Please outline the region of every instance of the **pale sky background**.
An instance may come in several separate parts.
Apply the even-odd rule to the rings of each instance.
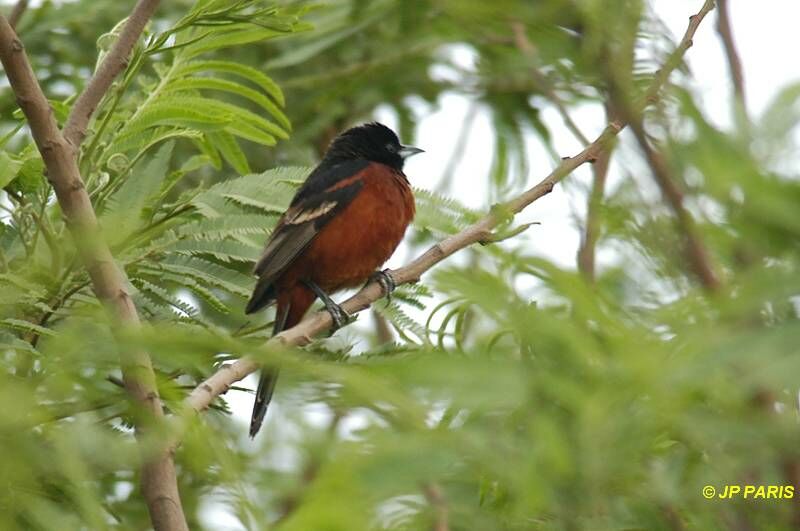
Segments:
[[[793,57],[800,46],[797,25],[800,20],[800,0],[730,0],[733,31],[744,68],[748,107],[751,118],[757,118],[773,97],[787,85],[800,82],[800,62]],[[570,176],[565,186],[560,185],[549,195],[538,201],[520,216],[520,221],[539,221],[542,225],[531,228],[523,238],[530,253],[547,258],[564,267],[575,268],[575,254],[579,244],[579,233],[575,216],[582,218],[585,207],[584,191],[590,183],[590,168],[583,167]],[[460,128],[471,102],[462,95],[444,95],[436,107],[420,105],[418,111],[421,119],[415,144],[426,150],[425,154],[409,159],[405,171],[415,186],[433,189],[449,161]],[[727,65],[715,28],[716,13],[712,12],[702,24],[686,57],[694,78],[692,82],[701,108],[712,122],[723,128],[731,128],[730,105],[731,90]],[[470,206],[485,207],[488,201],[484,194],[486,177],[492,158],[493,134],[487,112],[479,111],[458,169],[459,187],[453,195]],[[652,0],[652,5],[677,42],[685,31],[689,15],[695,13],[702,4],[702,0]],[[565,128],[557,114],[549,108],[542,116],[551,129],[556,147],[562,156],[574,155],[582,148]],[[540,180],[552,170],[553,162],[532,134],[528,143],[530,165],[529,186]],[[571,116],[589,138],[595,138],[605,125],[600,109],[586,106]],[[253,399],[251,394],[230,391],[227,396],[245,439]],[[235,519],[226,514],[224,506],[212,502],[203,513],[216,530],[243,530]],[[610,177],[612,188],[621,167],[634,171],[646,171],[632,162],[631,149],[624,146],[615,155]],[[279,386],[263,430],[273,435],[282,430],[271,429],[273,423],[280,423],[282,394]],[[472,55],[468,47],[457,47],[452,51],[463,66],[471,65]],[[401,248],[389,262],[388,267],[398,267],[410,258],[408,249]],[[310,404],[307,413],[311,421],[323,422],[327,416],[325,410]],[[598,253],[599,265],[612,263],[617,258],[609,249]],[[389,111],[379,110],[375,117],[390,125],[397,123]],[[356,417],[341,428],[347,433],[363,420]],[[291,466],[293,454],[287,447],[285,466]],[[251,386],[255,386],[255,377],[245,381]],[[369,325],[369,319],[362,318],[361,326]],[[291,438],[291,433],[281,433],[281,438]],[[0,4],[12,4],[10,0],[0,0]]]

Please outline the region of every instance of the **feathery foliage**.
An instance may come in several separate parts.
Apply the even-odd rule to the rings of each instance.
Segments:
[[[364,529],[791,529],[798,518],[794,499],[705,499],[703,486],[737,485],[799,486],[796,417],[800,224],[796,212],[800,195],[796,167],[799,86],[786,87],[743,129],[722,127],[709,117],[685,67],[646,115],[645,126],[683,196],[693,226],[722,281],[713,292],[699,285],[685,255],[686,232],[651,181],[643,159],[624,136],[612,150],[624,154],[598,209],[598,253],[607,256],[591,280],[543,251],[572,244],[562,239],[570,214],[531,207],[542,226],[523,234],[502,226],[503,242],[462,251],[413,284],[402,286],[353,325],[302,349],[267,348],[271,311],[247,319],[242,312],[254,282],[249,272],[279,216],[334,134],[356,121],[390,116],[407,142],[430,110],[456,97],[474,107],[477,123],[491,126],[485,175],[459,164],[474,127],[448,124],[455,154],[440,178],[412,170],[418,213],[401,254],[407,257],[468,226],[549,170],[549,161],[530,160],[531,142],[558,159],[563,115],[582,109],[609,110],[612,88],[636,102],[675,42],[645,1],[444,1],[334,0],[318,5],[303,1],[183,0],[163,4],[95,115],[77,161],[112,253],[127,275],[143,324],[138,331],[116,330],[95,298],[43,171],[43,164],[7,85],[0,85],[0,392],[3,443],[0,529],[144,529],[151,525],[137,485],[142,450],[131,433],[136,412],[122,387],[118,360],[121,351],[144,349],[152,356],[165,409],[188,429],[176,455],[182,499],[191,529],[359,530]],[[17,26],[57,119],[62,123],[89,72],[117,38],[128,7],[109,0],[80,0],[31,6]],[[250,442],[246,436],[250,381],[233,388],[201,416],[181,417],[183,397],[221,364],[247,354],[283,371],[262,437]],[[571,185],[572,196],[584,199],[583,187]],[[580,170],[567,184],[585,179]]]

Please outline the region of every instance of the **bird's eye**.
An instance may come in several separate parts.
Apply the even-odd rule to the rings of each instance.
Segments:
[[[398,151],[398,146],[395,145],[391,143],[387,143],[385,147],[389,152],[393,152],[393,153]]]

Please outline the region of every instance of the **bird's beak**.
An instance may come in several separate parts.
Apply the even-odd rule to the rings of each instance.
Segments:
[[[412,156],[416,154],[422,153],[425,151],[413,146],[401,146],[401,148],[398,152],[401,158],[405,159]]]

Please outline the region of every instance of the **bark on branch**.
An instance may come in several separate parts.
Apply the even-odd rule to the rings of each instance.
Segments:
[[[515,44],[519,51],[531,60],[531,74],[537,86],[554,106],[563,121],[565,126],[575,137],[582,145],[588,144],[589,140],[583,133],[571,117],[567,111],[563,101],[547,78],[536,68],[535,63],[537,53],[534,45],[528,39],[524,25],[519,22],[512,22],[511,26],[514,37]]]
[[[16,28],[19,21],[26,10],[28,6],[29,0],[18,0],[9,15],[8,21],[12,28]]]
[[[73,106],[64,127],[64,136],[76,152],[85,137],[88,125],[97,107],[110,88],[113,81],[127,66],[130,55],[145,26],[154,13],[159,4],[159,0],[139,0],[127,20],[116,42],[104,59]]]
[[[439,242],[404,267],[390,271],[397,285],[418,281],[421,276],[435,265],[452,254],[473,244],[489,239],[493,230],[501,221],[492,212],[462,231]],[[541,197],[551,192],[555,185],[584,163],[596,160],[599,155],[627,124],[622,121],[612,121],[595,140],[575,156],[563,159],[560,165],[539,183],[504,205],[504,210],[516,214]],[[224,366],[194,389],[186,399],[185,405],[197,412],[205,410],[216,397],[226,392],[233,383],[242,379],[259,368],[259,364],[253,359],[245,357]],[[656,74],[639,107],[639,111],[654,101],[673,70],[680,64],[685,53],[691,47],[693,37],[703,19],[714,7],[714,0],[706,0],[702,8],[693,16],[680,43]],[[301,346],[309,343],[314,336],[330,328],[332,321],[328,312],[318,312],[309,316],[300,323],[270,339],[268,343],[280,343],[286,346]],[[360,312],[382,297],[381,287],[373,281],[340,306],[350,314]]]
[[[631,105],[628,97],[613,77],[609,77],[608,81],[611,100],[617,110],[630,127],[658,185],[666,202],[674,213],[680,233],[684,241],[686,257],[691,272],[708,292],[716,292],[722,285],[710,254],[690,212],[686,209],[683,189],[672,173],[668,162],[661,151],[653,147],[645,131],[643,108]],[[687,31],[678,48],[688,48],[692,43]],[[701,19],[696,15],[690,18],[690,29],[699,25]],[[710,9],[714,7],[714,0],[706,0],[704,7]],[[669,57],[668,64],[672,62],[673,57]]]
[[[718,0],[717,23],[717,31],[722,41],[731,77],[735,99],[741,107],[742,111],[746,114],[745,89],[743,67],[736,46],[730,21],[729,4],[728,0]]]
[[[589,283],[594,283],[596,276],[596,247],[599,239],[602,224],[601,217],[601,212],[606,183],[611,160],[611,150],[602,150],[593,164],[593,177],[592,186],[587,201],[587,209],[584,229],[577,255],[577,265],[580,272]]]
[[[434,518],[432,527],[432,531],[450,531],[449,518],[449,509],[445,498],[441,488],[437,483],[429,483],[423,486],[423,493],[434,511]]]
[[[641,119],[636,119],[630,125],[650,167],[654,177],[664,197],[676,216],[678,225],[682,236],[685,240],[685,251],[691,270],[705,289],[711,292],[717,291],[722,285],[717,274],[710,255],[698,231],[692,216],[686,208],[684,202],[684,193],[672,175],[668,164],[663,154],[650,145]]]
[[[34,140],[43,158],[48,178],[53,187],[65,219],[88,271],[95,293],[120,325],[133,328],[139,325],[139,317],[127,289],[127,281],[101,236],[96,216],[80,175],[73,147],[58,128],[51,108],[39,85],[24,50],[24,46],[5,17],[0,16],[0,58],[18,103],[26,117]],[[188,531],[180,501],[172,455],[167,447],[160,454],[143,456],[142,477],[142,488],[154,527],[158,531]],[[162,420],[163,412],[150,359],[145,352],[126,353],[121,361],[126,389],[136,402],[141,411],[137,419],[137,437],[142,437],[150,427],[154,427]]]

